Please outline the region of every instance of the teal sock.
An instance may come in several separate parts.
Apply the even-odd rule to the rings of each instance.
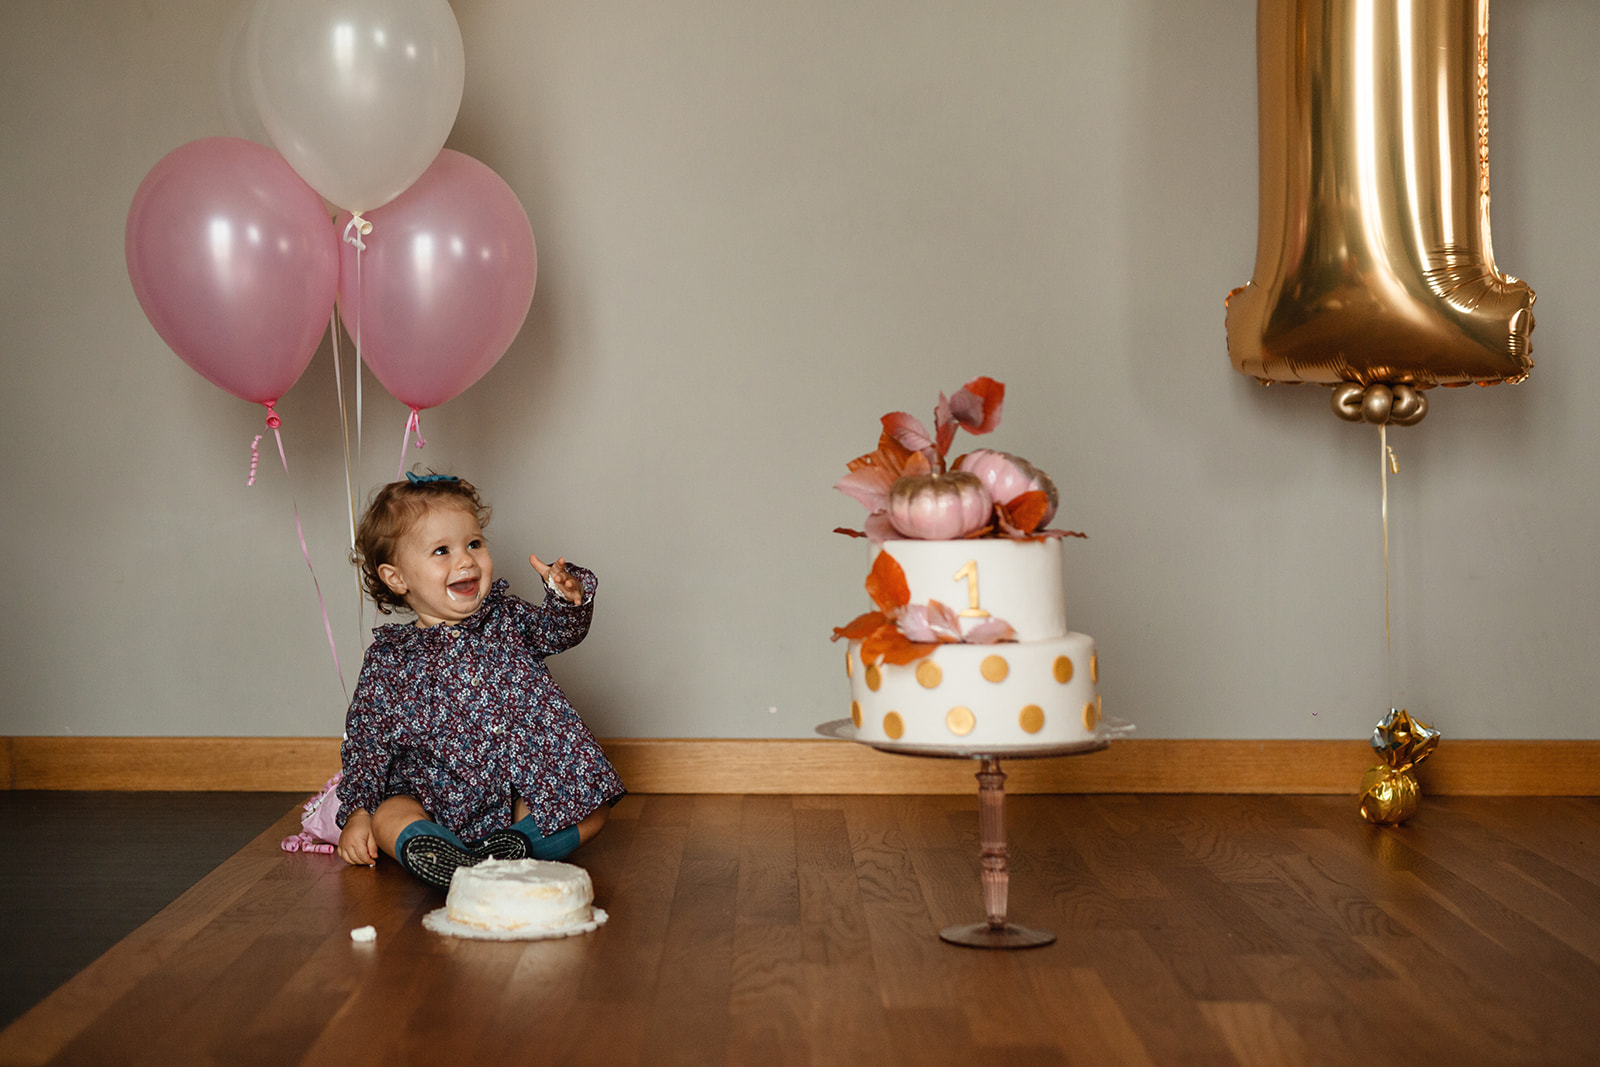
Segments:
[[[530,839],[530,855],[534,858],[546,860],[560,860],[574,852],[580,844],[579,832],[575,824],[559,830],[548,836],[540,836],[531,815],[516,823],[511,827]]]
[[[514,823],[509,828],[490,834],[485,843],[485,851],[497,858],[532,858],[546,860],[560,860],[571,854],[581,843],[576,825],[568,826],[547,836],[542,835],[531,814]]]
[[[484,856],[468,847],[456,834],[430,820],[416,820],[403,828],[396,838],[395,854],[402,866],[415,877],[433,886],[448,889],[455,870],[463,866],[473,866],[482,861]]]

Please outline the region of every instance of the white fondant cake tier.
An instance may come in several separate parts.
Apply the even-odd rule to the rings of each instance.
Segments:
[[[460,867],[454,873],[446,901],[445,916],[450,922],[473,929],[510,933],[522,933],[558,930],[590,922],[594,918],[592,882],[586,870],[572,864],[531,859],[507,860],[490,859],[471,867]]]
[[[1066,633],[1062,545],[1055,539],[1031,542],[990,538],[950,541],[889,540],[880,547],[898,562],[906,575],[912,605],[922,605],[935,599],[960,612],[982,612],[1011,624],[1020,642],[1057,638]],[[970,615],[963,618],[964,633],[986,616]],[[876,561],[878,546],[874,546],[872,561]]]
[[[1092,739],[1102,714],[1094,639],[1077,632],[1047,640],[987,645],[943,644],[923,659],[907,665],[870,665],[861,661],[859,640],[850,642],[847,664],[852,698],[851,713],[859,742],[978,751],[989,745],[998,748],[1046,747]]]

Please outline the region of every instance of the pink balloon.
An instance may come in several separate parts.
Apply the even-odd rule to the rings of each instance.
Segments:
[[[480,379],[503,356],[525,320],[535,289],[537,266],[534,238],[527,216],[513,191],[488,165],[446,148],[415,183],[388,204],[363,215],[373,226],[360,253],[353,243],[342,246],[339,282],[339,310],[349,332],[358,338],[363,359],[389,393],[415,409],[434,407],[452,398]],[[341,211],[335,226],[344,231],[352,216]]]
[[[242,138],[218,137],[195,140],[170,152],[153,167],[135,192],[125,228],[125,260],[138,302],[160,336],[177,355],[208,380],[244,400],[271,405],[297,381],[315,353],[331,315],[337,290],[338,239],[320,198],[275,151]]]

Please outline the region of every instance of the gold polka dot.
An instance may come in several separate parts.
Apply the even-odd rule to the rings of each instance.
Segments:
[[[874,664],[867,664],[864,674],[864,679],[868,689],[874,692],[878,691],[882,682],[881,672],[879,667]]]
[[[1095,703],[1092,702],[1085,705],[1083,712],[1083,722],[1085,730],[1093,730],[1098,720],[1098,709]]]
[[[853,677],[853,655],[847,649],[845,663],[847,678]]]
[[[1097,694],[1095,703],[1096,705],[1097,719],[1103,719],[1103,700],[1102,695]]]
[[[1037,705],[1029,704],[1022,709],[1019,716],[1019,724],[1022,730],[1030,734],[1038,733],[1044,727],[1044,713],[1042,708]]]
[[[942,670],[938,665],[930,660],[923,660],[916,669],[915,675],[917,680],[924,688],[931,689],[936,687],[942,682]]]
[[[892,740],[897,740],[904,734],[904,724],[898,712],[890,711],[884,716],[883,727],[886,736]]]
[[[980,667],[983,677],[989,681],[998,683],[1006,678],[1009,672],[1009,665],[1005,658],[999,655],[990,655],[983,660]]]
[[[1098,658],[1097,651],[1091,655],[1090,669],[1091,681],[1097,684],[1099,680],[1098,671]]]
[[[1074,674],[1074,666],[1072,660],[1064,655],[1056,658],[1053,664],[1053,671],[1055,679],[1060,683],[1065,684],[1071,681]]]
[[[851,706],[851,718],[854,725],[859,728],[862,723],[862,710],[859,701],[852,701]]]
[[[946,715],[946,724],[951,733],[960,736],[964,736],[972,732],[975,727],[976,721],[974,713],[969,708],[958,706],[951,709]]]

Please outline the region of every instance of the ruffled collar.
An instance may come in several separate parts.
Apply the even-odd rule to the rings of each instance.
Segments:
[[[503,577],[495,580],[480,606],[472,615],[458,623],[443,623],[430,627],[420,627],[412,623],[390,623],[373,630],[373,644],[404,650],[421,647],[451,639],[455,633],[480,633],[499,611],[509,595],[509,581]]]

